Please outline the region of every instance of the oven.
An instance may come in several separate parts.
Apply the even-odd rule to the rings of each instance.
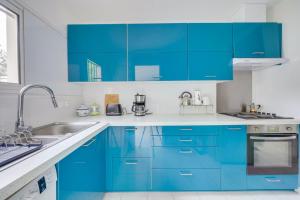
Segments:
[[[298,174],[298,125],[260,125],[258,126],[248,126],[247,141],[247,173],[250,174]]]

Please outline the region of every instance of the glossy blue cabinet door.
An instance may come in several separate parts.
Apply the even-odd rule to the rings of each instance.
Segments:
[[[106,182],[108,191],[146,191],[150,189],[151,185],[151,168],[152,146],[152,137],[153,127],[109,127],[109,132],[107,150],[107,178]]]
[[[233,73],[232,54],[231,52],[221,51],[192,51],[194,52],[189,52],[188,57],[189,80],[232,80],[233,78]]]
[[[136,52],[164,52],[183,51],[187,51],[187,24],[128,24],[128,49],[129,53]]]
[[[247,154],[246,150],[247,146],[246,130],[246,126],[223,126],[222,128],[220,140],[220,156],[222,175],[221,179],[222,181],[222,190],[243,190],[247,189],[246,169],[247,165]]]
[[[67,200],[72,199],[76,200],[85,199],[94,200],[102,199],[105,191],[106,168],[105,161],[105,151],[106,135],[106,131],[100,133],[94,138],[89,141],[76,150],[57,164],[58,174],[58,200]]]
[[[126,51],[127,45],[127,36],[126,31],[127,33],[127,28],[125,24],[121,25],[122,24],[94,24],[92,25],[68,25],[68,52],[77,53],[81,52],[88,53],[86,52],[103,53],[113,53],[122,52]]]
[[[210,190],[220,190],[220,169],[152,169],[153,179],[153,191],[189,191]]]
[[[252,175],[247,177],[247,181],[248,189],[251,190],[293,190],[297,188],[298,184],[298,176],[296,175]]]
[[[68,74],[70,82],[90,82],[111,81],[126,81],[127,79],[126,57],[126,53],[95,53],[92,52],[88,53],[69,53],[68,60]]]
[[[188,51],[221,51],[232,52],[233,48],[232,39],[232,23],[190,23],[192,24],[188,24]]]
[[[147,52],[133,53],[129,53],[128,61],[129,73],[129,80],[134,81],[160,81],[183,80],[188,80],[187,57],[187,52],[156,52]]]
[[[134,81],[134,80],[141,81],[159,81],[182,80],[187,80],[187,24],[132,24],[128,26],[128,60],[129,80]]]
[[[126,25],[120,25],[117,24],[113,25],[68,25],[68,80],[71,82],[88,82],[111,81],[127,81],[127,29]]]
[[[233,27],[234,55],[235,58],[277,58],[281,57],[282,29],[282,25],[278,23],[234,23]]]

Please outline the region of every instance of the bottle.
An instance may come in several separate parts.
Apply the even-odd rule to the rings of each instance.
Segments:
[[[201,93],[200,90],[194,90],[194,105],[201,105],[202,103]]]
[[[90,113],[91,116],[95,116],[100,115],[100,108],[98,104],[94,103],[90,106],[91,110],[90,108],[91,112]]]

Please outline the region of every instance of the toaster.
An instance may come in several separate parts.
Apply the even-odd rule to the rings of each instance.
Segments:
[[[122,108],[121,104],[107,104],[106,107],[106,115],[109,116],[121,116],[122,114]]]

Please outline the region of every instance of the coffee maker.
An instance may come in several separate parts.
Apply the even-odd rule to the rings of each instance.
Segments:
[[[133,112],[135,116],[145,116],[147,114],[148,110],[146,108],[146,96],[138,93],[134,96],[134,100],[132,108],[132,112]]]

